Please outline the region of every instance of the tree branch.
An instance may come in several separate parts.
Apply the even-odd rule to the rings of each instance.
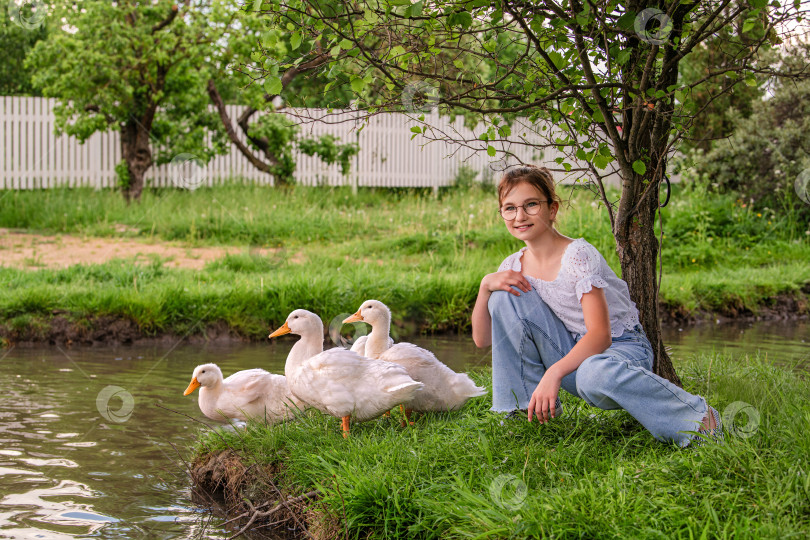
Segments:
[[[250,162],[254,166],[261,171],[266,173],[271,174],[271,166],[260,159],[239,139],[233,127],[224,103],[217,89],[213,80],[209,79],[207,87],[208,93],[211,100],[217,109],[221,120],[224,126],[229,139]]]
[[[168,16],[164,20],[152,27],[151,32],[153,34],[172,23],[172,22],[176,17],[178,13],[178,6],[175,4],[171,6],[171,10]]]

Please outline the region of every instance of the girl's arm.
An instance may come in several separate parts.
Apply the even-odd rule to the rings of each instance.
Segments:
[[[593,287],[590,292],[583,294],[581,300],[586,332],[570,351],[570,352],[548,369],[533,393],[528,408],[528,418],[531,422],[533,413],[537,415],[542,424],[555,414],[554,408],[562,378],[575,370],[589,357],[603,352],[611,346],[612,342],[608,307],[604,291],[600,288]]]
[[[476,302],[473,311],[471,319],[473,340],[477,347],[484,348],[491,345],[491,318],[488,308],[488,301],[492,292],[498,290],[507,291],[517,296],[521,294],[512,287],[516,287],[525,293],[531,291],[531,286],[523,275],[513,270],[507,270],[486,275],[482,280]]]

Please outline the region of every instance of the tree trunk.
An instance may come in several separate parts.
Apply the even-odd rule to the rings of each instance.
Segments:
[[[628,284],[631,298],[638,308],[641,323],[654,351],[653,372],[679,386],[682,384],[663,346],[660,318],[658,313],[657,276],[657,268],[659,244],[654,231],[655,218],[659,203],[658,189],[654,188],[641,201],[635,214],[630,215],[625,227],[618,219],[616,225],[617,229],[614,233],[624,281]],[[639,178],[631,183],[639,188],[632,198],[633,204],[640,199],[645,183]]]
[[[131,118],[121,129],[121,146],[123,158],[127,165],[129,176],[129,184],[122,187],[123,196],[128,204],[133,200],[139,201],[144,185],[145,174],[152,164],[152,154],[149,142],[149,132],[143,124]]]

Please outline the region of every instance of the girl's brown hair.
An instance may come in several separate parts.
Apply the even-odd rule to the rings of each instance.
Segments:
[[[561,199],[555,190],[555,185],[553,176],[550,170],[545,167],[539,167],[531,165],[526,165],[513,168],[505,172],[498,186],[498,198],[500,207],[504,198],[508,192],[521,183],[528,183],[540,191],[545,197],[549,204],[554,202],[561,203]]]

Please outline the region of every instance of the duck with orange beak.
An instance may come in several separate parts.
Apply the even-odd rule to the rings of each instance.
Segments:
[[[270,334],[270,338],[292,333],[302,337],[293,346],[286,361],[285,374],[292,393],[309,406],[329,415],[342,419],[343,436],[348,437],[351,419],[360,422],[370,420],[380,416],[398,404],[411,400],[423,387],[422,383],[413,380],[401,366],[389,362],[368,359],[352,351],[341,348],[323,350],[323,323],[317,315],[306,310],[299,309],[290,313],[283,326]]]
[[[400,405],[406,420],[410,420],[411,412],[450,411],[459,409],[471,398],[485,395],[487,391],[485,387],[478,387],[467,374],[455,372],[436,358],[432,352],[410,343],[399,343],[394,345],[389,335],[391,316],[389,308],[378,300],[366,300],[355,314],[345,319],[342,323],[363,322],[371,325],[372,329],[364,343],[365,357],[382,360],[403,366],[412,378],[425,384],[423,390],[415,395],[413,399]]]
[[[305,405],[290,392],[284,376],[272,374],[262,369],[254,369],[239,371],[224,379],[220,368],[215,364],[210,363],[196,366],[191,381],[184,393],[186,397],[200,387],[198,403],[201,411],[206,417],[219,422],[226,422],[231,419],[246,421],[250,419],[262,419],[270,423],[274,423],[293,418],[296,413],[304,409]]]

